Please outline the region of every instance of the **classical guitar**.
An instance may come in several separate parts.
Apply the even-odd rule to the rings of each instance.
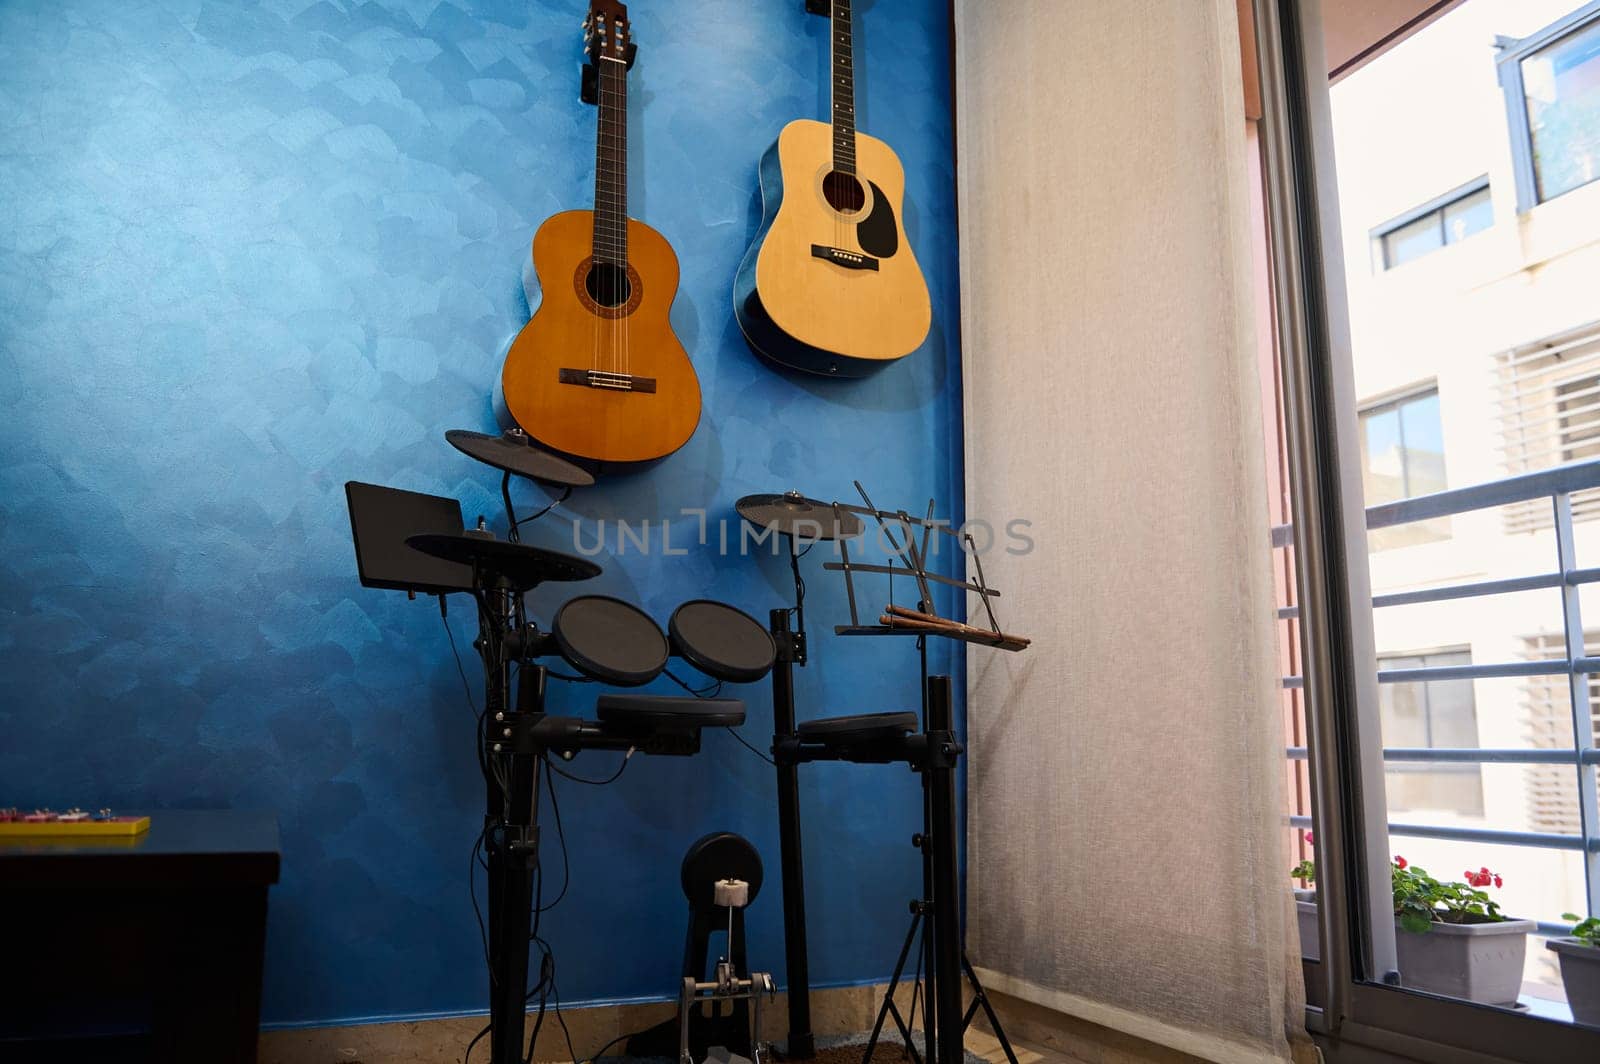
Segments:
[[[850,0],[817,0],[811,5],[831,15],[832,87],[831,123],[800,119],[788,124],[761,160],[760,177],[765,216],[739,270],[734,287],[735,314],[748,343],[759,354],[791,368],[825,375],[862,376],[914,351],[926,338],[932,318],[928,290],[904,232],[902,217],[904,171],[890,146],[856,130]]]
[[[542,223],[532,242],[532,259],[542,294],[538,309],[510,346],[501,377],[506,408],[528,436],[554,451],[603,462],[630,463],[657,459],[678,450],[694,434],[702,402],[695,370],[668,319],[680,278],[676,256],[662,234],[627,215],[627,76],[635,51],[625,5],[615,0],[592,0],[585,26],[586,53],[593,69],[584,74],[597,99],[598,119],[594,209],[559,212]]]

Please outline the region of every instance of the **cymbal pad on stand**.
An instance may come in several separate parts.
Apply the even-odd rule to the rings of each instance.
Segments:
[[[761,494],[742,497],[736,504],[737,513],[753,525],[809,541],[828,541],[859,536],[863,527],[862,522],[854,514],[834,508],[831,504],[807,498],[793,491],[780,494]]]

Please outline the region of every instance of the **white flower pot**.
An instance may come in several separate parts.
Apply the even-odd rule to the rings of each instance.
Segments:
[[[1318,916],[1318,907],[1316,901],[1316,892],[1312,890],[1295,889],[1296,905],[1301,954],[1304,959],[1320,962],[1320,946]]]
[[[1402,986],[1485,1004],[1508,1005],[1516,1003],[1523,978],[1527,935],[1538,927],[1533,920],[1510,920],[1473,924],[1433,923],[1425,934],[1406,932],[1396,920],[1397,959]]]
[[[1561,973],[1567,999],[1575,1020],[1584,1024],[1600,1026],[1600,948],[1589,945],[1573,937],[1546,940],[1545,947],[1559,954]]]

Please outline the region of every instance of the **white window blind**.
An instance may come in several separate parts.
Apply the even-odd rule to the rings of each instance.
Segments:
[[[1504,459],[1508,475],[1531,472],[1571,462],[1600,458],[1600,321],[1501,353],[1497,365]],[[1552,527],[1551,508],[1545,500],[1538,500],[1507,508],[1505,516],[1507,532],[1527,532]],[[1585,491],[1573,496],[1573,519],[1583,520],[1600,514],[1600,491]]]

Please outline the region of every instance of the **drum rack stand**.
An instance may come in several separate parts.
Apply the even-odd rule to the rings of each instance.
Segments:
[[[517,707],[511,705],[511,657],[504,645],[507,624],[513,614],[515,592],[492,578],[488,587],[477,589],[480,631],[474,645],[483,660],[485,680],[484,734],[478,736],[485,767],[486,805],[484,828],[488,889],[487,937],[490,983],[490,1060],[495,1064],[522,1060],[526,1017],[526,993],[533,904],[533,880],[538,860],[539,830],[537,824],[538,759],[531,751],[498,752],[486,733],[491,729],[509,733],[508,722],[527,713],[542,713],[546,679],[544,666],[529,663],[521,668]],[[503,776],[497,773],[491,759],[498,757],[505,770]],[[474,583],[485,584],[481,571]]]
[[[922,896],[910,901],[911,921],[862,1058],[869,1064],[886,1020],[892,1017],[914,1064],[952,1064],[963,1059],[965,1033],[981,1007],[1010,1064],[1018,1064],[1017,1056],[964,947],[958,867],[958,831],[954,800],[955,759],[963,749],[955,740],[948,677],[929,677],[926,636],[936,634],[1011,651],[1026,649],[1027,642],[1001,633],[990,600],[1000,593],[986,585],[971,535],[934,520],[934,500],[930,500],[926,519],[876,510],[860,484],[855,484],[866,506],[833,503],[836,512],[872,517],[904,567],[851,563],[845,539],[839,539],[840,561],[824,563],[823,569],[844,573],[851,624],[835,626],[835,634],[849,636],[916,636],[919,651],[922,731],[929,741],[942,734],[949,737],[949,757],[933,756],[914,766],[922,779],[924,828],[911,839],[922,862]],[[811,1028],[803,866],[796,757],[775,756],[777,783],[789,1023],[786,1059],[803,1060],[815,1056],[815,1038]],[[918,613],[933,615],[932,582],[979,594],[989,625],[987,630],[960,625],[941,632],[887,624],[863,625],[858,618],[853,573],[913,576],[920,594]],[[796,729],[793,667],[807,662],[803,591],[794,536],[786,536],[795,585],[795,608],[772,610],[768,620],[778,655],[772,673],[775,753],[794,746]],[[923,931],[921,967],[924,984],[923,1052],[918,1054],[910,1024],[894,1000],[919,931]],[[976,581],[970,582],[927,572],[930,533],[954,536],[974,563]],[[961,1012],[961,975],[972,988],[972,1004]],[[898,522],[906,532],[903,547],[887,523]],[[921,528],[920,547],[911,530]]]

